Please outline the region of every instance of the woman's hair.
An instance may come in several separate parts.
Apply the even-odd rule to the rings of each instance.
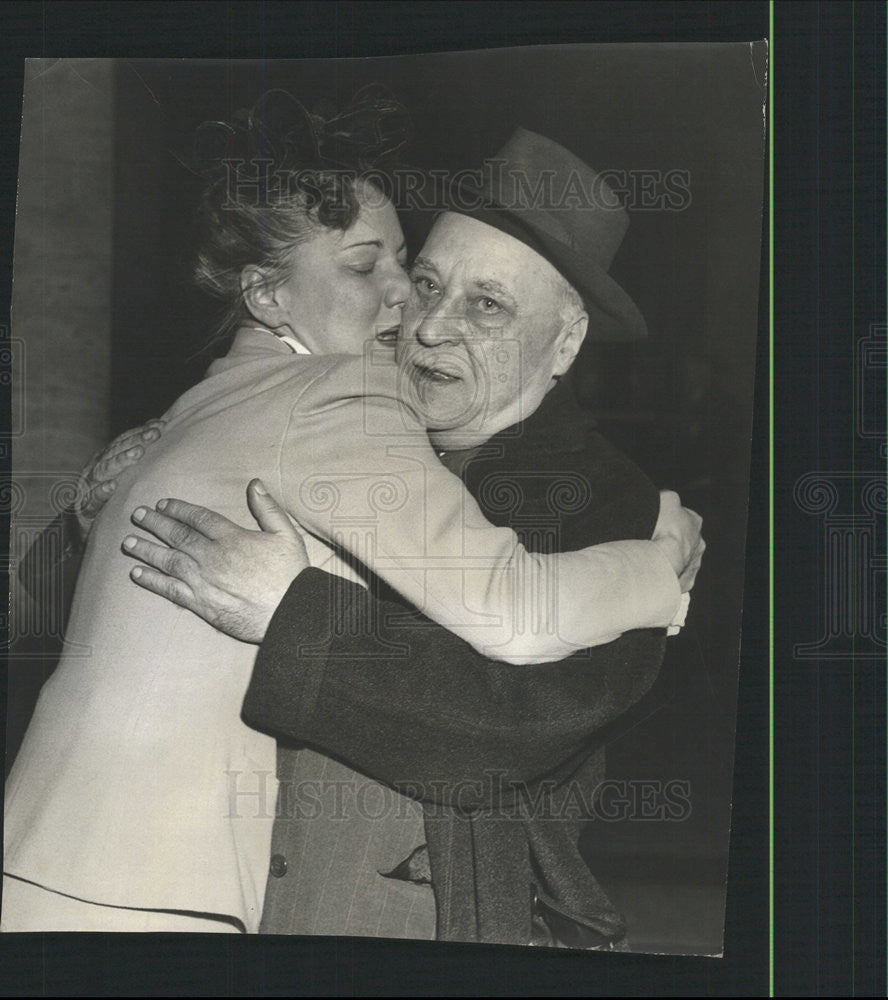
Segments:
[[[207,180],[198,211],[198,250],[194,273],[198,286],[226,304],[218,335],[228,334],[247,314],[240,280],[244,267],[261,266],[271,286],[285,278],[292,259],[292,250],[322,227],[341,230],[349,229],[359,213],[358,180],[383,177],[382,170],[407,142],[410,126],[406,110],[377,86],[359,92],[345,111],[327,118],[309,112],[286,91],[267,92],[251,111],[238,113],[231,123],[207,122],[199,130],[195,150],[196,166]]]

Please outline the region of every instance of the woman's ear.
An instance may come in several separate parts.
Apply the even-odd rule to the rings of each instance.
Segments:
[[[561,333],[561,341],[556,356],[556,360],[553,375],[559,377],[567,372],[574,360],[586,336],[589,318],[587,313],[583,312],[575,316],[564,328]]]
[[[282,311],[278,287],[264,268],[254,265],[250,265],[241,270],[240,283],[243,301],[252,318],[272,329],[276,329],[285,323]]]

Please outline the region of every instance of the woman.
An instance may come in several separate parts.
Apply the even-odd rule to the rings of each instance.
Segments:
[[[317,159],[304,169],[304,142],[253,115],[245,132],[274,163],[275,190],[267,186],[255,203],[232,201],[225,174],[211,182],[202,207],[207,229],[197,272],[202,283],[231,303],[230,321],[238,327],[232,349],[166,413],[164,434],[138,467],[126,472],[90,538],[71,614],[62,662],[43,693],[7,786],[3,930],[257,930],[265,884],[274,807],[275,741],[243,725],[238,714],[256,650],[223,635],[198,619],[127,584],[128,562],[119,548],[132,509],[184,494],[242,524],[250,524],[242,490],[246,471],[262,478],[291,515],[312,532],[305,536],[311,563],[356,580],[355,557],[418,607],[488,655],[521,661],[554,659],[629,627],[670,621],[615,623],[614,613],[595,615],[587,599],[586,577],[599,565],[594,549],[586,562],[528,555],[511,531],[487,525],[459,481],[438,463],[417,417],[400,406],[390,350],[373,346],[374,335],[396,329],[408,293],[404,241],[394,209],[377,187],[354,172],[329,171]],[[558,588],[560,634],[516,635],[511,612],[552,591],[544,585],[513,592],[510,581],[540,579]],[[434,562],[464,549],[494,568],[467,581],[453,563]]]

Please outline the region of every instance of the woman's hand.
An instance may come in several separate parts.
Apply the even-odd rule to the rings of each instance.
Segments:
[[[247,489],[247,502],[262,531],[246,530],[221,515],[206,508],[175,499],[159,501],[156,511],[140,507],[132,514],[134,522],[167,544],[161,545],[137,536],[127,536],[123,543],[124,551],[148,565],[133,568],[130,576],[137,584],[194,613],[224,633],[246,642],[261,643],[276,608],[296,576],[309,565],[305,544],[289,517],[264,488],[260,480],[252,480]]]
[[[139,462],[144,454],[145,446],[156,440],[161,436],[165,421],[157,418],[140,427],[126,431],[113,440],[105,449],[96,453],[82,470],[79,479],[78,501],[74,510],[83,538],[87,536],[95,518],[116,488],[116,477],[127,468]]]
[[[686,593],[692,589],[706,546],[702,536],[702,518],[695,512],[681,505],[680,497],[672,491],[660,491],[660,512],[652,539],[666,555],[678,576],[682,592]]]

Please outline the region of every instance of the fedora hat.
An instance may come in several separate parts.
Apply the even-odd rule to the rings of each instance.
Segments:
[[[600,175],[572,153],[554,141],[524,128],[518,128],[498,153],[485,163],[478,185],[468,180],[451,189],[448,210],[473,217],[518,239],[549,261],[580,293],[590,317],[588,336],[597,341],[624,341],[644,338],[648,334],[644,318],[630,297],[607,273],[629,225],[628,213]]]

